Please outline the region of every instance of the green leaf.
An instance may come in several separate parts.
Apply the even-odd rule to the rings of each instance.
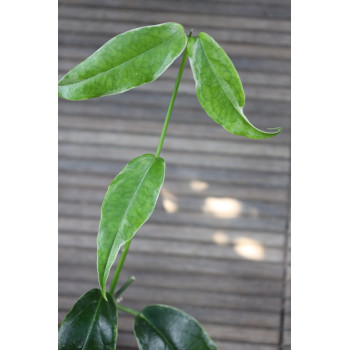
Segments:
[[[107,293],[107,300],[104,299],[99,289],[92,289],[84,294],[80,297],[59,327],[58,338],[58,350],[115,350],[117,341],[117,308],[114,298],[111,294]]]
[[[145,308],[135,317],[134,324],[134,330],[140,350],[217,350],[216,346],[209,336],[195,319],[178,309],[163,305],[153,305]]]
[[[200,33],[198,37],[190,38],[187,47],[189,57],[192,70],[196,84],[196,90],[198,99],[205,112],[216,122],[222,126],[228,131],[234,134],[256,139],[268,138],[277,135],[281,130],[281,128],[273,128],[278,130],[270,133],[258,129],[249,122],[243,112],[245,101],[244,91],[238,74],[233,64],[225,52],[213,38],[205,33]]]
[[[136,158],[130,162],[126,166],[111,183],[105,196],[101,209],[101,218],[97,241],[97,262],[99,281],[103,294],[110,269],[116,258],[120,247],[132,238],[136,232],[148,219],[152,214],[164,180],[165,166],[164,160],[151,154],[146,154]]]
[[[88,58],[71,70],[59,81],[58,88],[59,96],[71,100],[80,100],[93,98],[106,95],[121,93],[128,90],[156,79],[162,74],[183,51],[187,43],[187,37],[182,26],[179,24],[170,22],[153,26],[142,27],[126,32],[115,37],[110,40]]]

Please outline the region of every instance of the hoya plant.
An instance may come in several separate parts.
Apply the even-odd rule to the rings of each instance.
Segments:
[[[122,305],[120,297],[133,281],[133,276],[117,290],[118,280],[132,240],[137,231],[150,217],[155,207],[165,177],[165,160],[160,156],[168,125],[185,65],[188,56],[196,85],[196,91],[199,102],[208,116],[232,134],[255,139],[271,138],[282,130],[276,127],[268,132],[260,130],[251,124],[244,113],[245,95],[240,78],[233,64],[225,52],[211,36],[203,32],[196,36],[192,36],[192,30],[187,36],[182,25],[175,23],[164,23],[158,25],[143,27],[128,31],[111,39],[89,57],[67,73],[58,83],[58,92],[60,97],[70,100],[84,100],[107,95],[118,94],[155,80],[182,54],[182,59],[159,142],[154,154],[144,154],[130,161],[109,185],[101,209],[101,216],[97,240],[97,272],[100,289],[89,290],[79,298],[59,327],[58,340],[60,350],[114,350],[117,346],[118,322],[118,311],[126,312],[134,316],[134,332],[140,350],[155,349],[193,350],[218,349],[210,337],[196,320],[182,311],[166,305],[151,305],[141,310],[133,310]],[[112,267],[122,247],[124,246],[108,290],[107,281]]]

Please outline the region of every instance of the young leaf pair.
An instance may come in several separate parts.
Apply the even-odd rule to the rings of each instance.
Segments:
[[[106,301],[99,289],[92,289],[81,296],[66,317],[59,329],[59,339],[58,350],[73,350],[77,349],[96,350],[115,350],[117,345],[117,333],[118,319],[117,306],[112,295],[108,292]],[[134,331],[137,341],[140,350],[173,349],[210,350],[218,350],[212,341],[209,336],[202,328],[198,322],[187,314],[177,309],[163,305],[152,305],[146,307],[140,312],[133,312],[134,320]]]
[[[225,52],[211,36],[205,33],[201,33],[196,37],[187,37],[182,26],[176,23],[166,23],[158,25],[138,28],[114,37],[93,54],[65,75],[59,82],[59,95],[65,99],[74,100],[81,100],[120,93],[157,79],[185,49],[189,57],[196,85],[197,96],[202,107],[211,118],[230,132],[237,135],[258,139],[271,137],[279,133],[281,129],[277,127],[275,132],[265,132],[254,127],[245,116],[243,112],[245,101],[244,91],[238,74],[231,61]]]

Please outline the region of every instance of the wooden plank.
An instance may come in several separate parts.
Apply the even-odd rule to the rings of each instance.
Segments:
[[[285,58],[285,54],[282,54],[283,59],[255,57],[235,56],[233,60],[236,68],[238,71],[242,70],[253,71],[261,73],[263,72],[268,73],[279,73],[290,74],[290,62]],[[88,34],[76,32],[62,32],[61,29],[58,42],[60,48],[68,46],[79,47],[89,47],[96,50],[113,37],[113,34]],[[225,49],[225,43],[221,46]],[[232,46],[230,50],[234,50]]]
[[[273,264],[259,261],[259,262],[244,260],[236,260],[233,264],[232,260],[212,259],[208,265],[208,259],[196,257],[170,256],[163,255],[159,252],[148,254],[133,252],[131,248],[128,259],[128,265],[130,269],[136,268],[140,270],[167,272],[174,272],[193,273],[222,276],[227,276],[227,275],[249,279],[274,280],[280,280],[283,276],[283,270],[281,266],[277,264]],[[58,253],[59,257],[59,263],[64,263],[80,265],[92,265],[96,266],[96,258],[95,254],[91,254],[91,250],[80,249],[61,247]]]
[[[286,147],[281,149],[272,145],[267,144],[265,148],[254,144],[248,144],[241,148],[241,143],[226,140],[213,142],[209,142],[205,140],[182,137],[174,137],[169,135],[166,140],[167,150],[174,152],[178,151],[187,152],[193,152],[220,155],[241,155],[255,157],[274,158],[289,158],[290,154],[290,150]],[[158,134],[153,135],[131,134],[93,130],[94,131],[70,129],[59,129],[58,140],[62,142],[84,144],[109,145],[125,147],[141,147],[148,144],[157,144],[160,138]]]
[[[285,101],[290,102],[290,90],[287,88],[281,88],[283,87],[275,88],[246,85],[245,87],[245,91],[247,98],[252,98],[264,100],[269,101]],[[138,87],[138,91],[149,91],[152,85],[152,91],[165,93],[169,93],[170,96],[173,89],[174,80],[167,80],[163,79],[158,80],[156,84],[149,84]],[[195,95],[195,85],[193,81],[186,80],[188,81],[182,81],[179,90],[180,93],[186,94]],[[64,74],[73,67],[74,67],[74,63],[70,62],[68,64],[64,64],[68,62],[63,61],[60,65],[60,72]]]
[[[230,216],[238,215],[252,217],[259,217],[268,216],[285,218],[287,215],[287,207],[279,204],[273,203],[260,202],[256,200],[230,198],[231,192],[231,187],[214,184],[208,184],[204,182],[190,182],[188,185],[184,184],[179,186],[180,190],[176,188],[176,184],[171,192],[166,188],[162,189],[160,199],[163,203],[162,207],[167,211],[174,212],[181,210],[201,211],[208,212],[207,205],[211,197],[218,202],[222,201],[230,211],[225,215]],[[108,186],[111,181],[111,177],[98,177],[84,174],[64,173],[58,176],[60,188],[59,198],[65,200],[83,200],[94,199],[97,201],[102,201]],[[167,204],[168,202],[172,207],[168,209]],[[97,195],[96,189],[101,190]],[[195,186],[204,186],[202,189]],[[91,186],[93,189],[86,189]]]
[[[278,5],[286,7],[290,7],[291,5],[291,1],[289,0],[235,0],[236,3],[244,3],[248,5],[252,5],[256,4],[263,5]],[[80,0],[59,0],[58,3],[59,6],[65,6],[68,4],[75,4],[88,3]],[[232,0],[202,0],[203,3],[208,2],[213,2],[217,4],[228,3],[232,2]],[[186,2],[186,0],[176,0],[179,2]]]
[[[170,241],[166,239],[157,239],[153,238],[149,239],[144,239],[142,235],[138,235],[138,239],[133,242],[133,251],[140,253],[151,254],[156,251],[162,251],[163,254],[180,256],[201,257],[211,259],[211,258],[222,259],[239,259],[244,260],[248,258],[239,251],[242,245],[238,244],[217,245],[213,242],[212,244],[201,244],[198,242],[193,243],[191,242]],[[96,235],[80,235],[69,232],[61,232],[58,239],[60,248],[61,247],[89,248],[94,251],[96,250]],[[262,246],[256,242],[252,242],[255,244],[246,244],[245,247],[252,247],[257,249],[257,256],[252,256],[251,260],[266,261],[266,262],[281,263],[283,260],[283,253],[282,249],[271,248]]]
[[[262,73],[275,73],[290,74],[290,64],[289,60],[286,60],[287,51],[282,50],[282,54],[280,59],[278,59],[277,51],[272,50],[273,54],[273,58],[269,58],[268,52],[260,48],[260,50],[265,52],[260,56],[264,57],[251,57],[252,51],[245,48],[245,52],[250,52],[249,57],[245,56],[238,56],[235,50],[237,46],[233,45],[223,44],[222,47],[229,52],[227,54],[234,54],[233,61],[238,71],[251,71]],[[76,32],[63,32],[59,37],[59,48],[70,46],[81,48],[88,47],[94,51],[100,47],[114,35],[108,34],[87,34]],[[259,50],[258,46],[257,50]]]
[[[181,212],[207,213],[209,216],[227,218],[245,217],[254,219],[257,218],[273,218],[286,220],[283,211],[284,207],[279,204],[272,203],[250,202],[241,200],[231,197],[220,197],[208,195],[207,197],[187,197],[175,192],[170,195],[165,187],[159,203],[157,209],[171,214]],[[65,187],[61,186],[59,190],[59,200],[68,201],[101,203],[104,197],[107,187],[97,191],[92,189]],[[215,208],[215,205],[224,207],[222,213],[219,212],[219,208]]]
[[[277,5],[281,6],[290,7],[291,5],[291,0],[235,0],[236,3],[244,3],[248,5],[252,5],[256,4],[263,5]],[[214,2],[219,4],[224,3],[229,3],[233,1],[231,0],[201,0],[204,2]],[[187,1],[185,0],[178,0],[181,1]]]
[[[281,32],[252,31],[239,29],[231,30],[220,28],[221,29],[210,28],[203,26],[200,31],[206,32],[215,38],[215,40],[221,43],[225,42],[263,45],[268,46],[290,46],[290,34]],[[140,25],[137,23],[131,22],[123,23],[118,21],[98,20],[92,19],[88,21],[77,18],[70,19],[70,18],[59,17],[58,24],[58,29],[67,32],[71,32],[93,34],[94,36],[98,34],[114,36],[133,29]]]
[[[135,275],[137,285],[149,287],[157,287],[186,290],[199,291],[218,292],[222,294],[230,294],[260,296],[269,296],[280,297],[282,294],[282,287],[283,285],[281,281],[267,280],[259,280],[239,278],[228,275],[224,277],[222,276],[200,274],[196,273],[185,273],[182,271],[177,272],[173,271],[144,271],[142,266],[131,268],[129,266],[129,262],[127,262],[120,276],[120,282],[126,281],[131,275]],[[93,288],[97,282],[96,264],[86,265],[73,265],[65,262],[61,262],[58,267],[58,272],[59,280],[70,280],[74,283],[81,281],[89,282]]]
[[[131,123],[138,121],[158,121],[157,130],[161,129],[164,118],[165,108],[161,105],[157,108],[146,105],[142,107],[137,105],[132,105],[131,100],[129,106],[125,105],[125,102],[120,104],[118,103],[112,106],[108,104],[92,106],[91,104],[59,102],[59,114],[75,116],[75,115],[98,118],[103,117],[115,118],[113,120],[127,120]],[[188,127],[187,134],[193,130],[193,136],[196,137],[196,134],[205,128],[212,133],[210,139],[220,138],[232,141],[236,139],[238,141],[246,144],[253,143],[251,140],[236,136],[229,133],[209,118],[201,108],[197,106],[197,99],[193,96],[193,107],[197,109],[189,112],[176,107],[173,114],[169,130],[175,125],[180,125]],[[290,139],[289,131],[290,127],[290,120],[285,116],[267,116],[259,115],[261,117],[256,125],[261,128],[267,128],[272,126],[280,125],[284,128],[283,133],[274,138],[266,140],[254,140],[255,145],[279,144],[284,143]],[[252,124],[259,114],[255,113],[251,113]],[[194,123],[195,126],[191,128]]]
[[[132,350],[130,349],[137,350],[138,350],[138,347],[136,339],[134,333],[132,332],[133,328],[132,327],[129,334],[127,331],[121,332],[118,333],[117,343],[117,347],[121,349],[125,349]]]
[[[276,345],[269,345],[253,344],[249,344],[245,343],[235,342],[234,344],[235,350],[278,350],[278,346]],[[217,339],[215,343],[220,350],[232,350],[232,346],[233,346],[232,342],[226,342],[218,340]]]
[[[170,184],[174,181],[181,187],[172,189],[177,193],[190,194],[223,196],[232,195],[239,196],[241,192],[233,190],[236,183],[244,190],[244,184],[249,185],[245,187],[251,188],[252,194],[249,198],[254,199],[253,192],[260,193],[269,189],[282,189],[286,190],[288,187],[286,176],[268,173],[259,173],[257,176],[256,173],[243,170],[233,172],[220,169],[206,172],[202,167],[192,168],[188,167],[181,169],[177,168],[176,165],[167,164],[167,175],[166,180]],[[112,167],[102,166],[103,162],[98,162],[102,169],[98,172],[94,172],[94,162],[86,162],[86,167],[79,171],[79,167],[76,168],[75,163],[68,163],[65,165],[66,160],[62,159],[59,163],[59,167],[62,180],[62,184],[80,185],[77,179],[81,178],[81,185],[89,185],[85,182],[91,180],[91,187],[106,187],[118,173],[128,163],[122,161],[113,163]],[[91,164],[91,171],[89,171],[89,164]],[[85,162],[78,160],[76,162]],[[247,191],[242,192],[247,194]]]
[[[152,11],[143,11],[142,7],[137,12],[139,16],[135,17],[135,11],[122,8],[115,9],[111,8],[93,8],[84,6],[68,5],[59,7],[58,12],[59,18],[90,19],[101,20],[106,21],[129,22],[137,23],[137,26],[142,26],[158,24],[160,20],[163,22],[178,22],[187,27],[191,26],[199,30],[203,27],[222,29],[259,30],[265,31],[290,32],[290,20],[274,20],[261,18],[261,19],[256,18],[252,19],[248,17],[239,17],[235,16],[233,21],[232,16],[218,15],[210,14],[184,13],[173,11],[168,13],[155,9]],[[282,2],[280,0],[275,1]]]
[[[280,6],[263,4],[261,5],[255,3],[248,6],[244,3],[237,4],[235,3],[223,3],[219,6],[214,2],[209,2],[204,4],[200,2],[192,2],[166,1],[150,1],[145,2],[141,0],[135,0],[131,1],[125,0],[117,2],[113,0],[101,0],[97,3],[92,0],[74,0],[73,2],[70,0],[60,0],[61,4],[71,3],[75,5],[82,5],[94,8],[105,8],[107,9],[120,8],[138,11],[139,10],[159,11],[168,12],[174,12],[204,14],[239,16],[270,19],[275,19],[290,20],[290,10],[289,6]]]
[[[284,346],[286,346],[287,347],[291,345],[291,331],[289,330],[284,330],[283,335]]]
[[[241,230],[253,230],[267,232],[271,232],[282,233],[285,226],[285,222],[283,219],[265,218],[247,218],[243,217],[231,218],[220,218],[201,213],[193,213],[179,212],[175,214],[169,213],[156,209],[149,221],[151,223],[166,223],[172,225],[185,225],[201,227],[208,227],[216,229],[219,231],[223,229],[228,230],[238,229]],[[61,200],[58,206],[59,215],[82,218],[92,218],[99,219],[101,202],[97,203],[77,202],[68,202]]]
[[[291,328],[291,316],[290,314],[286,314],[284,317],[284,329],[286,330],[290,330]]]
[[[169,94],[157,93],[156,100],[153,91],[140,91],[137,89],[132,89],[126,93],[113,96],[106,96],[102,98],[83,101],[68,101],[61,99],[59,101],[59,113],[76,114],[83,114],[97,116],[101,115],[113,117],[115,118],[119,111],[119,109],[122,114],[123,108],[127,107],[132,119],[132,114],[137,113],[137,107],[147,111],[147,110],[158,109],[158,113],[156,114],[157,120],[164,120],[164,115],[166,112],[170,99]],[[253,120],[258,117],[262,120],[258,125],[265,120],[266,116],[271,123],[285,117],[281,120],[287,120],[290,114],[290,104],[282,101],[272,101],[268,104],[262,100],[248,99],[244,109],[249,118]],[[172,119],[172,123],[179,121],[188,121],[193,122],[194,118],[197,118],[196,123],[209,125],[207,124],[218,126],[209,118],[203,118],[205,114],[196,97],[183,94],[180,93],[177,97]],[[269,140],[269,142],[280,142],[282,134],[277,137]],[[151,85],[155,85],[158,81],[147,84],[151,90]],[[282,137],[289,136],[285,132]],[[190,112],[191,118],[187,117]],[[159,118],[161,113],[163,118]],[[145,117],[140,118],[145,120]]]
[[[200,308],[207,307],[209,309],[238,310],[262,311],[271,312],[278,316],[281,306],[281,299],[276,297],[267,297],[245,296],[226,294],[221,294],[217,292],[192,291],[188,290],[184,291],[180,289],[173,290],[169,288],[134,286],[128,290],[124,297],[127,302],[136,302],[141,301],[147,305],[151,303],[163,304],[171,301],[172,304],[183,307],[187,305]],[[62,280],[59,285],[59,294],[64,295],[75,295],[79,296],[82,290],[89,290],[91,287],[91,283],[82,281],[73,284],[69,281]]]
[[[270,328],[274,329],[278,328],[278,313],[256,312],[222,309],[211,306],[192,306],[187,305],[182,299],[179,303],[172,299],[170,294],[168,298],[160,299],[162,304],[170,305],[174,307],[179,308],[201,321],[209,321],[215,324],[225,324],[233,326],[252,327]],[[125,301],[133,304],[134,309],[140,310],[149,304],[149,300],[143,299],[141,301],[135,300],[133,296],[128,293]],[[67,295],[63,290],[62,295]],[[208,312],[210,312],[210,318],[208,318]],[[79,288],[83,288],[81,285]],[[133,289],[137,291],[137,288]],[[142,293],[142,290],[138,291]],[[151,304],[155,304],[152,301]]]
[[[127,133],[131,135],[159,135],[162,125],[160,118],[153,116],[148,119],[148,114],[151,114],[152,109],[145,111],[142,119],[137,109],[130,109],[127,116],[128,109],[121,105],[118,109],[118,116],[100,115],[64,114],[60,114],[58,120],[60,129],[77,129],[116,132]],[[233,146],[237,144],[237,148],[244,148],[238,152],[245,154],[249,154],[253,148],[260,155],[267,156],[286,157],[289,153],[290,149],[289,145],[281,144],[277,146],[269,140],[262,141],[256,140],[256,142],[248,141],[229,133],[217,125],[204,123],[180,122],[176,119],[172,120],[168,130],[167,135],[170,139],[174,137],[186,138],[192,136],[193,140],[206,138],[207,142],[218,140],[229,141]],[[283,125],[288,127],[289,122],[283,121]],[[201,121],[205,120],[204,115],[202,115]],[[157,111],[158,115],[161,112]],[[284,130],[282,132],[289,132]]]
[[[285,203],[286,201],[286,189],[251,186],[243,187],[245,186],[236,186],[233,182],[229,186],[213,183],[208,183],[208,187],[201,191],[201,195],[207,197],[230,197],[234,200],[242,201],[247,200],[263,202],[262,206],[266,204],[266,208],[269,208],[269,205],[277,205],[272,202]],[[194,193],[193,187],[196,183],[185,181],[187,180],[173,181],[167,177],[165,181],[163,193],[165,192],[177,195],[185,195],[190,193]],[[102,200],[106,189],[109,184],[118,173],[126,164],[125,162],[110,178],[106,177],[102,186],[99,187],[104,191],[100,193],[100,198]],[[203,182],[205,187],[207,183]],[[72,181],[74,181],[72,177]]]
[[[177,225],[161,224],[153,224],[148,222],[147,225],[143,225],[138,232],[138,236],[148,239],[154,238],[159,239],[169,239],[174,241],[210,243],[214,243],[220,246],[239,244],[241,238],[246,238],[266,247],[283,248],[283,235],[273,233],[232,230],[219,230],[214,229],[193,227],[189,226],[181,227]],[[96,236],[98,230],[99,220],[91,219],[82,219],[71,217],[65,217],[63,216],[58,219],[58,227],[61,232],[73,232],[79,234],[86,234]]]
[[[285,254],[285,261],[286,267],[285,276],[284,291],[283,314],[283,326],[282,324],[283,329],[282,342],[284,349],[290,347],[291,343],[291,235],[290,218],[289,214],[289,218],[286,235]]]
[[[159,138],[160,128],[158,123],[150,121],[127,121],[100,117],[98,118],[91,118],[76,116],[73,117],[62,115],[58,119],[59,128],[58,139],[61,141],[83,143],[84,141],[88,143],[109,144],[123,146],[131,146],[136,145],[141,146],[148,143],[156,143]],[[207,152],[226,154],[283,158],[290,159],[290,147],[282,145],[278,147],[269,143],[263,144],[245,143],[242,148],[242,143],[235,138],[220,140],[214,140],[217,142],[209,142],[208,138],[211,134],[210,128],[200,128],[197,131],[197,125],[193,124],[180,125],[176,124],[170,126],[167,135],[167,148],[170,150],[184,151]],[[193,134],[197,132],[202,138],[194,138]]]
[[[234,172],[223,169],[205,169],[201,167],[181,167],[167,163],[167,170],[166,179],[170,181],[175,180],[175,181],[184,182],[188,181],[190,188],[192,183],[198,181],[204,183],[208,183],[210,187],[219,184],[224,185],[228,183],[232,189],[236,185],[244,186],[248,184],[253,188],[260,185],[262,189],[266,187],[275,188],[286,188],[288,184],[288,174],[272,173],[255,173],[251,171],[235,170]],[[126,164],[126,161],[120,162],[116,161],[112,162],[96,160],[82,160],[77,158],[73,159],[62,158],[60,157],[58,163],[60,172],[81,174],[100,175],[106,175],[110,178],[106,183],[106,185],[121,171]],[[239,192],[235,192],[235,198],[242,199]]]
[[[265,86],[282,87],[286,88],[290,91],[290,80],[291,78],[289,74],[265,73],[261,73],[254,71],[247,71],[241,70],[239,74],[245,88],[250,85],[255,86]],[[70,54],[72,56],[73,54],[73,59],[69,57],[69,53],[69,48],[62,49],[63,52],[62,59],[72,60],[73,65],[78,63],[87,56],[74,57],[73,53]],[[176,79],[176,70],[169,66],[169,69],[163,73],[162,77],[167,79],[172,80]],[[225,51],[231,56],[233,60],[236,55],[236,51],[237,47],[234,45],[226,45]],[[192,74],[189,67],[185,67],[183,75],[183,80],[185,81],[192,80]],[[254,50],[256,47],[254,44]],[[232,47],[232,52],[230,51]],[[68,57],[64,56],[67,55]]]
[[[234,170],[238,169],[245,170],[265,171],[283,173],[288,173],[290,168],[290,164],[288,160],[280,159],[275,159],[256,157],[231,156],[219,155],[212,156],[198,153],[194,155],[188,152],[171,152],[167,151],[162,152],[162,157],[167,160],[167,163],[176,164],[183,166],[200,166],[204,168],[221,168]],[[59,156],[67,158],[89,159],[115,161],[118,160],[128,161],[144,153],[153,153],[157,145],[157,141],[152,145],[146,145],[142,148],[127,149],[101,145],[99,147],[87,145],[59,143]],[[166,147],[166,140],[163,146]]]
[[[253,343],[272,344],[276,343],[276,339],[278,334],[278,330],[272,329],[267,329],[255,327],[226,326],[224,326],[209,322],[202,322],[203,326],[213,339],[214,341],[218,338],[229,342],[240,341]],[[125,315],[125,313],[120,312],[118,322],[118,326],[120,333],[129,332],[133,329],[133,318],[129,315]],[[59,298],[59,302],[63,305],[67,299],[67,304],[73,304],[75,296],[73,297],[69,297],[63,297]],[[70,308],[61,308],[61,317],[64,317],[65,314]],[[131,307],[134,305],[128,304],[125,306]]]
[[[178,192],[172,191],[170,193],[168,187],[164,187],[162,191],[157,210],[168,214],[174,214],[184,212],[191,212],[195,214],[205,213],[210,217],[223,219],[235,219],[239,217],[251,218],[253,220],[261,218],[282,220],[286,220],[285,216],[277,209],[281,209],[280,204],[272,203],[264,203],[256,201],[249,201],[239,200],[234,197],[229,197],[230,191],[228,188],[224,198],[222,195],[219,196],[208,193],[204,196],[195,195],[190,197],[184,196],[182,191]],[[59,200],[70,202],[98,204],[102,203],[107,187],[107,185],[100,189],[80,187],[60,186],[59,191]]]

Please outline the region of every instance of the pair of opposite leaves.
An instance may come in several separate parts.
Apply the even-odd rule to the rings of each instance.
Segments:
[[[66,74],[59,82],[59,96],[71,100],[80,100],[120,93],[154,80],[162,74],[185,49],[188,55],[196,84],[197,96],[202,107],[211,118],[230,132],[237,135],[258,139],[276,136],[282,129],[270,133],[262,131],[254,127],[243,114],[245,96],[239,76],[230,59],[212,37],[205,33],[201,33],[196,37],[187,37],[182,26],[176,23],[165,23],[158,25],[138,28],[114,37],[89,57]],[[105,298],[105,288],[110,269],[114,262],[121,246],[131,239],[144,222],[148,220],[154,209],[164,179],[165,161],[148,153],[131,161],[110,185],[101,208],[101,219],[97,243],[97,261],[99,281]]]
[[[92,289],[79,298],[60,326],[59,330],[58,345],[58,350],[115,350],[117,345],[118,321],[118,316],[117,307],[113,295],[107,292],[107,300],[104,299],[99,289]],[[146,307],[140,312],[134,314],[134,331],[137,341],[140,350],[155,350],[159,349],[176,350],[182,349],[201,350],[217,350],[217,348],[209,336],[195,319],[180,310],[164,305],[152,305]]]

